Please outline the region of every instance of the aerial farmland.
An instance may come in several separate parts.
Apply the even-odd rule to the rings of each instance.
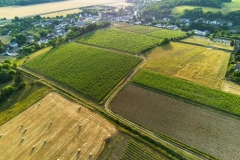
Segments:
[[[1,134],[0,141],[0,159],[74,159],[96,159],[103,149],[105,143],[105,139],[110,138],[116,133],[116,127],[100,116],[77,104],[72,102],[60,95],[55,93],[49,93],[48,95],[25,111],[0,127]]]

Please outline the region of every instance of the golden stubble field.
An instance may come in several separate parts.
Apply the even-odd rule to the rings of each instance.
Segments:
[[[115,126],[97,114],[92,112],[85,108],[64,98],[56,93],[49,93],[49,94],[36,104],[35,104],[25,111],[0,127],[0,159],[22,159],[26,160],[31,159],[64,159],[68,160],[73,159],[97,159],[104,147],[106,138],[111,137],[116,131]]]
[[[87,6],[100,4],[104,4],[113,3],[112,5],[123,5],[125,4],[125,0],[81,0],[67,0],[65,1],[49,3],[39,4],[24,6],[17,6],[1,7],[0,10],[0,18],[2,18],[6,17],[7,19],[11,19],[15,17],[16,16],[21,17],[33,15],[42,14],[44,13],[57,11],[64,10],[72,8],[82,7]]]
[[[147,62],[143,69],[145,69],[176,77],[188,80],[197,83],[211,87],[220,89],[222,85],[223,81],[222,79],[224,78],[230,55],[230,53],[225,51],[217,50],[211,48],[201,47],[193,45],[178,43],[171,42],[170,44],[164,45],[161,47],[157,47],[146,54]]]

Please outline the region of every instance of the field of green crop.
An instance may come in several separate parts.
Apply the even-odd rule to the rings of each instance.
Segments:
[[[137,33],[142,34],[146,34],[156,31],[160,30],[160,28],[148,26],[136,25],[129,25],[131,26],[119,27],[119,29],[128,31]]]
[[[98,46],[117,50],[135,54],[142,52],[156,45],[160,44],[162,40],[155,38],[129,32],[121,30],[114,28],[110,28],[108,29],[104,29],[95,31],[87,34],[81,37],[78,41],[79,42]]]
[[[25,64],[25,66],[35,70],[69,86],[75,89],[81,93],[98,101],[100,101],[112,90],[115,85],[117,85],[126,74],[141,61],[141,59],[130,55],[116,53],[76,43],[73,42],[59,47],[51,50],[46,53],[39,56],[31,60]]]
[[[151,151],[146,148],[144,148],[138,143],[131,139],[128,143],[126,148],[125,149],[124,153],[121,157],[120,160],[130,160],[128,159],[137,160],[162,160],[162,158],[158,156],[157,155],[152,153]]]
[[[240,103],[240,99],[238,95],[236,95],[213,89],[180,79],[174,78],[160,74],[159,74],[155,72],[145,70],[141,70],[139,74],[137,75],[133,81],[134,83],[138,84],[159,90],[165,92],[169,93],[188,100],[212,107],[231,113],[238,115],[240,115],[240,109],[239,105]]]
[[[181,38],[186,37],[186,32],[175,30],[169,30],[163,29],[158,31],[152,32],[146,35],[148,35],[154,37],[163,39],[166,38],[170,38],[168,39],[175,38]]]
[[[216,12],[220,11],[225,14],[230,12],[239,10],[240,6],[240,1],[238,0],[232,0],[232,2],[222,2],[222,7],[220,8],[203,7],[201,6],[201,7],[203,10],[203,12],[209,12],[207,11]],[[195,8],[199,8],[200,6],[178,6],[173,9],[172,8],[172,13],[180,16],[181,15],[182,15],[184,10],[187,9],[191,10]]]

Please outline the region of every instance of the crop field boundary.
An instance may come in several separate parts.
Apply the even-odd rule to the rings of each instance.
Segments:
[[[226,49],[215,47],[205,45],[188,42],[180,41],[173,41],[175,42],[187,44],[193,45],[197,46],[210,48],[223,51],[229,52],[233,52],[233,50]]]
[[[236,114],[231,113],[217,108],[210,106],[200,103],[193,101],[190,100],[176,95],[160,90],[147,86],[143,84],[141,84],[134,82],[130,82],[131,85],[134,85],[148,90],[152,91],[156,93],[162,94],[175,99],[180,100],[187,103],[194,105],[197,107],[199,107],[210,110],[213,110],[219,114],[225,115],[233,118],[236,119],[240,120],[240,116]]]
[[[78,95],[85,100],[89,100],[94,102],[97,103],[97,101],[89,96],[85,95],[71,87],[64,84],[63,83],[56,80],[55,79],[43,74],[39,73],[39,72],[25,66],[21,66],[20,68],[19,66],[19,70],[26,72],[28,75],[32,75],[32,73],[33,73],[38,76],[40,81],[44,79],[46,80],[44,81],[50,81],[50,83],[53,83],[57,88],[63,90],[60,88],[66,88],[67,90],[71,90],[73,93]],[[112,88],[110,92],[106,94],[106,95],[99,103],[99,104],[103,104],[110,96],[119,86],[120,85],[128,78],[135,69],[138,66],[142,64],[142,59],[138,64],[124,76],[124,78],[119,81],[117,85]],[[130,54],[131,56],[136,57],[136,56]],[[37,78],[38,77],[34,76],[35,77]],[[57,87],[60,86],[62,87]],[[96,48],[98,48],[97,46]]]
[[[194,152],[190,151],[190,152],[184,148],[177,146],[176,146],[171,142],[167,141],[161,137],[160,137],[154,133],[149,131],[144,128],[133,123],[110,111],[111,112],[105,110],[100,106],[82,97],[77,93],[70,89],[66,88],[62,86],[57,86],[57,84],[52,81],[50,81],[44,77],[41,77],[41,75],[37,75],[36,72],[32,72],[24,68],[19,68],[19,70],[23,71],[23,72],[33,76],[34,77],[38,78],[40,82],[50,87],[55,91],[76,102],[81,104],[89,109],[94,112],[96,112],[100,114],[107,119],[114,123],[118,126],[122,127],[133,134],[140,138],[144,141],[146,141],[157,147],[159,147],[166,151],[169,154],[174,156],[175,158],[180,153],[186,156],[187,155],[191,157],[196,157],[192,159],[194,159],[198,158],[199,159],[208,159],[210,158],[205,158]],[[114,92],[118,93],[118,90]],[[184,158],[183,157],[181,156],[183,160]]]

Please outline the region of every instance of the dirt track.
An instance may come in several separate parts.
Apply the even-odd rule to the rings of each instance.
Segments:
[[[38,103],[34,105],[2,126],[0,126],[0,133],[2,136],[0,139],[0,160],[11,159],[54,159],[68,160],[71,159],[90,159],[89,154],[92,153],[92,160],[97,158],[104,146],[105,142],[105,138],[109,137],[116,132],[116,127],[100,116],[81,106],[80,112],[77,111],[80,105],[67,100],[55,93],[50,93]],[[78,155],[78,149],[80,149],[80,153]],[[24,133],[25,128],[28,130]],[[25,125],[21,128],[21,124]],[[81,129],[79,129],[79,125],[81,125]],[[45,138],[46,142],[44,143]]]
[[[218,114],[212,111],[198,107],[152,92],[135,86],[128,85],[117,97],[110,105],[113,110],[122,116],[139,124],[155,130],[195,148],[212,155],[221,159],[228,160],[232,159],[237,160],[240,156],[240,141],[239,137],[240,129],[240,121],[223,115]]]

